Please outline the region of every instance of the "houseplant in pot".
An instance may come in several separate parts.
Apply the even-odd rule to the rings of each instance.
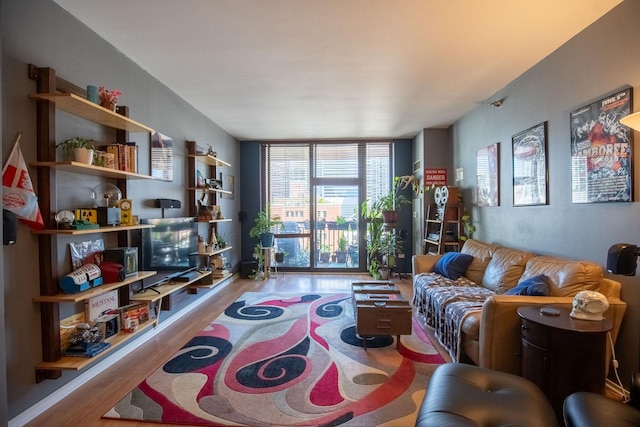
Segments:
[[[250,237],[259,238],[261,242],[261,246],[264,248],[269,248],[274,246],[274,240],[275,232],[281,227],[283,223],[280,216],[271,214],[269,205],[267,205],[266,209],[259,212],[254,221],[254,225],[249,232]]]
[[[393,184],[389,192],[385,195],[381,197],[375,202],[374,207],[381,212],[384,223],[393,223],[397,222],[397,211],[402,205],[410,203],[410,199],[401,193],[401,182],[400,177],[395,176]]]
[[[86,164],[92,164],[94,156],[93,151],[95,147],[93,140],[76,137],[77,138],[68,139],[55,146],[64,149],[67,154],[67,159]]]

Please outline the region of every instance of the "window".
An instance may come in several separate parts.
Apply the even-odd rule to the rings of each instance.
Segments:
[[[281,216],[284,224],[276,239],[278,249],[282,246],[285,253],[285,267],[320,268],[361,268],[354,251],[363,250],[360,237],[361,228],[358,223],[361,205],[365,199],[373,200],[388,192],[393,174],[392,165],[392,142],[294,143],[263,143],[262,159],[265,186],[262,190],[264,202],[269,202],[272,214]],[[352,256],[345,262],[320,262],[320,251],[332,253],[338,252],[346,245],[351,249]]]

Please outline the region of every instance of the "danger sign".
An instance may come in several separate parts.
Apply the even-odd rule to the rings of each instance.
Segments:
[[[427,186],[435,185],[438,186],[443,186],[447,185],[447,170],[444,168],[439,168],[435,169],[424,169],[424,185]]]

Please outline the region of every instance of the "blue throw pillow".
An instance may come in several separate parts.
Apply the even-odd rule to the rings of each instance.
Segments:
[[[505,295],[516,295],[539,296],[548,296],[549,294],[548,277],[542,274],[535,276],[531,277],[521,282],[515,287],[505,292]]]
[[[467,254],[456,252],[447,252],[436,263],[432,271],[452,280],[456,280],[464,274],[473,260],[473,256]]]

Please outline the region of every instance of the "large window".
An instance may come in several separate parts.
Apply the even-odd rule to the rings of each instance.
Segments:
[[[280,216],[284,223],[276,238],[276,250],[285,253],[285,261],[281,267],[309,269],[352,269],[362,271],[367,267],[361,263],[364,241],[361,237],[365,228],[359,221],[360,207],[365,199],[373,200],[388,192],[392,175],[392,142],[302,143],[288,143],[263,143],[262,160],[265,186],[262,190],[263,202],[270,204],[271,212]]]

